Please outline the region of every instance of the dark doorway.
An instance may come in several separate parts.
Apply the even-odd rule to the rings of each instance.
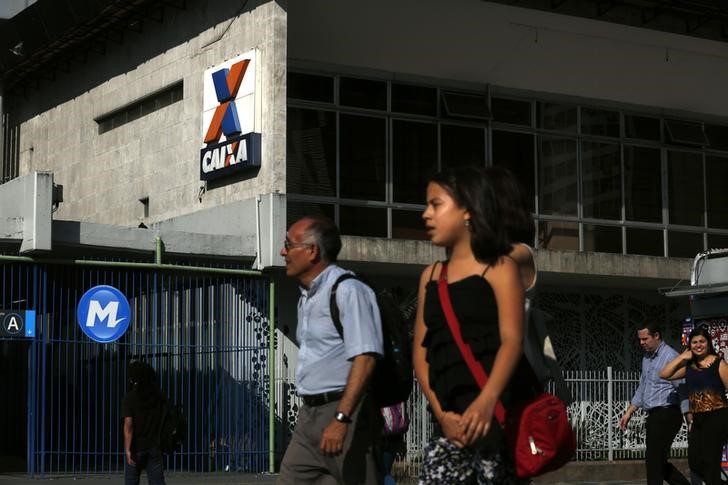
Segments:
[[[0,340],[0,385],[2,389],[0,393],[0,472],[27,472],[27,400],[28,378],[28,356],[29,342],[21,340]]]

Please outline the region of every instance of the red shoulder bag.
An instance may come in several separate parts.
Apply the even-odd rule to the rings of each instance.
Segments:
[[[504,430],[508,449],[513,459],[517,477],[522,478],[530,478],[561,467],[570,460],[576,449],[575,436],[569,423],[565,405],[561,399],[549,393],[542,393],[531,400],[514,405],[507,412],[500,400],[496,403],[494,412],[496,419]],[[449,327],[464,359],[481,390],[485,386],[488,377],[482,365],[475,357],[468,343],[463,340],[459,322],[452,307],[447,282],[447,263],[444,262],[438,282],[438,289],[441,305]]]

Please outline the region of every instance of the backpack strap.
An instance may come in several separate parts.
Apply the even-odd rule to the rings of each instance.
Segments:
[[[339,335],[343,339],[344,336],[343,329],[340,318],[340,313],[336,298],[337,289],[341,282],[350,279],[356,279],[362,281],[355,275],[350,273],[346,273],[339,276],[334,283],[330,292],[330,312],[333,323]]]

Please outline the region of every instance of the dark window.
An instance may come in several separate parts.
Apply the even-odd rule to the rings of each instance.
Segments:
[[[341,105],[348,106],[381,110],[386,110],[387,106],[387,86],[386,82],[341,77],[340,82],[340,92],[339,97]]]
[[[700,226],[704,225],[703,180],[703,173],[702,154],[670,151],[668,155],[668,198],[669,220],[670,224]]]
[[[626,228],[626,250],[627,254],[655,256],[664,256],[664,248],[663,231],[659,230],[653,230],[634,228]]]
[[[620,150],[619,145],[590,142],[582,142],[582,178],[583,216],[589,218],[614,219],[621,219],[621,175]]]
[[[622,231],[621,227],[609,226],[601,226],[585,224],[583,228],[584,244],[584,251],[588,251],[609,253],[622,254]]]
[[[625,115],[625,136],[631,138],[658,141],[661,139],[660,132],[660,119],[634,115]]]
[[[449,92],[443,92],[442,97],[446,116],[452,117],[487,120],[492,118],[490,110],[488,106],[486,96],[478,94],[472,94]]]
[[[625,208],[626,219],[633,221],[662,222],[662,187],[660,174],[661,170],[661,157],[659,149],[652,148],[624,146],[624,160],[625,172],[624,176]]]
[[[575,140],[560,138],[539,138],[538,178],[539,182],[539,207],[541,213],[548,214],[577,216],[577,173],[576,144]]]
[[[582,134],[615,137],[620,137],[620,114],[616,111],[611,111],[588,108],[582,108],[581,113]]]
[[[705,126],[705,133],[708,139],[711,148],[721,150],[728,150],[728,126],[711,125],[707,124]]]
[[[708,249],[721,248],[728,248],[728,235],[708,234]]]
[[[578,224],[574,223],[555,221],[540,221],[538,224],[538,247],[553,250],[579,250],[579,235]]]
[[[441,159],[443,168],[469,165],[473,166],[484,167],[485,163],[485,129],[476,127],[467,127],[443,124],[441,127]]]
[[[334,81],[333,77],[291,72],[288,73],[287,92],[288,98],[305,100],[319,102],[333,103],[334,99]]]
[[[437,125],[433,123],[422,123],[398,120],[394,120],[392,124],[393,189],[394,201],[398,202],[424,204],[428,178],[437,171]]]
[[[398,84],[393,83],[391,87],[392,91],[392,111],[397,112],[431,116],[437,116],[437,88]]]
[[[694,258],[696,254],[704,250],[703,245],[703,235],[694,233],[676,232],[670,231],[668,234],[668,257]]]
[[[376,237],[387,237],[387,210],[383,208],[375,208],[344,206],[340,206],[340,226],[341,234],[346,235]]]
[[[728,229],[728,158],[724,158],[711,156],[706,156],[706,189],[708,216],[708,227],[717,228]]]
[[[333,221],[335,216],[334,206],[330,204],[317,203],[297,201],[289,198],[286,205],[287,219],[286,227],[306,216],[312,216],[323,215],[329,218]]]
[[[665,124],[667,129],[668,141],[677,144],[682,144],[700,146],[709,146],[709,144],[701,123],[672,120],[665,120]]]
[[[492,111],[494,120],[500,122],[527,126],[531,126],[532,122],[531,117],[531,103],[527,101],[499,98],[492,98],[491,103]]]
[[[385,200],[385,183],[386,119],[342,114],[340,118],[340,197],[371,200]]]
[[[425,229],[421,211],[392,210],[392,237],[399,239],[408,239],[425,240],[429,238]]]
[[[327,196],[336,196],[336,116],[334,112],[289,107],[287,117],[287,173],[286,178],[287,192],[294,193]]]
[[[529,201],[529,209],[535,213],[535,158],[534,154],[535,148],[534,135],[528,134],[493,130],[492,135],[493,164],[508,168],[518,179],[523,186]]]
[[[564,105],[544,102],[539,102],[537,105],[538,127],[543,129],[573,132],[577,132],[577,110],[575,106]]]
[[[183,82],[180,81],[159,91],[132,103],[113,112],[100,117],[95,120],[98,124],[98,133],[102,134],[110,130],[121,126],[172,104],[183,99]]]

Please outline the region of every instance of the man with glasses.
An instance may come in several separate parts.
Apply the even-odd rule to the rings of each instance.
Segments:
[[[627,410],[620,420],[620,428],[624,431],[635,411],[640,407],[647,413],[646,428],[646,449],[645,456],[648,485],[663,485],[663,480],[672,485],[690,485],[690,483],[680,471],[668,461],[672,443],[682,424],[682,414],[688,412],[688,403],[684,380],[671,381],[660,378],[660,372],[666,364],[678,356],[677,352],[663,341],[659,326],[653,322],[638,327],[637,335],[640,345],[645,353],[642,360],[642,371],[638,387]]]
[[[335,264],[341,245],[339,230],[330,219],[312,215],[295,222],[288,230],[281,254],[285,261],[286,275],[297,280],[302,288],[297,308],[298,324],[296,335],[299,351],[296,379],[297,391],[303,402],[293,436],[281,464],[278,484],[321,483],[358,484],[381,484],[383,480],[380,445],[382,422],[379,410],[367,392],[367,383],[373,372],[377,359],[383,352],[381,321],[374,291],[356,279],[347,279],[338,286],[336,296],[344,337],[340,336],[330,316],[331,289],[338,277],[348,272]]]

